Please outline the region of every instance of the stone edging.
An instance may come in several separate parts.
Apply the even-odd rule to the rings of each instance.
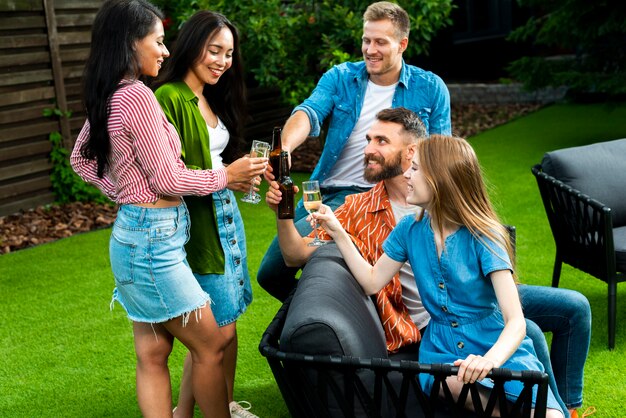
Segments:
[[[533,103],[545,104],[559,101],[563,99],[567,91],[567,87],[551,88],[546,88],[531,92],[523,90],[521,83],[501,84],[467,83],[461,84],[447,84],[450,94],[452,104],[465,104],[469,103],[490,104]]]

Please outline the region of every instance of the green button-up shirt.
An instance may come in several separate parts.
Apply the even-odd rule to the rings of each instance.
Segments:
[[[195,169],[212,169],[209,132],[205,121],[201,114],[198,104],[198,99],[188,86],[182,81],[165,84],[158,89],[155,94],[166,116],[178,132],[181,141],[182,151],[182,158],[188,168]],[[190,239],[186,246],[187,260],[193,272],[201,274],[224,274],[225,268],[225,257],[220,242],[212,198],[208,196],[186,196],[185,201],[189,210],[191,222]]]

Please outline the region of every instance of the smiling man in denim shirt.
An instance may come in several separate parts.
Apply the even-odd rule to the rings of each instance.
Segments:
[[[375,121],[377,111],[391,107],[405,107],[418,114],[430,134],[451,134],[449,91],[438,75],[404,63],[402,55],[407,48],[410,24],[408,14],[398,5],[388,2],[378,2],[370,5],[365,12],[362,41],[363,61],[344,63],[333,67],[323,75],[309,98],[296,107],[284,127],[282,137],[282,149],[290,152],[303,143],[308,136],[319,136],[325,118],[331,118],[321,157],[311,176],[311,180],[319,180],[324,203],[334,209],[343,203],[346,195],[365,191],[374,186],[363,178],[363,155],[366,144],[365,134]],[[284,300],[296,284],[296,269],[286,267],[276,238],[274,238],[264,257],[257,275],[258,283],[274,297]],[[311,230],[310,225],[304,220],[306,213],[300,201],[296,211],[296,226],[301,235],[306,236]]]

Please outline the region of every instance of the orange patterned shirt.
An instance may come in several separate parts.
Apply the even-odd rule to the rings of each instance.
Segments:
[[[362,255],[370,264],[374,264],[383,253],[382,245],[396,224],[391,205],[383,182],[379,182],[370,191],[347,196],[343,205],[336,209],[335,215],[348,233]],[[385,332],[387,349],[390,352],[396,352],[400,347],[419,342],[421,338],[419,330],[411,318],[402,298],[402,288],[398,272],[386,286],[377,293],[376,298],[377,309]],[[333,239],[324,231],[320,229],[320,238],[327,240]]]

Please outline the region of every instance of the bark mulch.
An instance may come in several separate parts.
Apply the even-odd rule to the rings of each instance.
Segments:
[[[74,202],[62,205],[46,205],[0,218],[0,254],[3,254],[52,241],[78,233],[108,227],[115,221],[116,206]],[[467,137],[509,121],[530,112],[537,110],[540,106],[535,104],[487,105],[470,104],[461,106],[452,106],[452,119],[453,133],[458,136]],[[309,139],[292,154],[292,167],[293,171],[311,172],[317,161],[321,152],[320,140]]]

